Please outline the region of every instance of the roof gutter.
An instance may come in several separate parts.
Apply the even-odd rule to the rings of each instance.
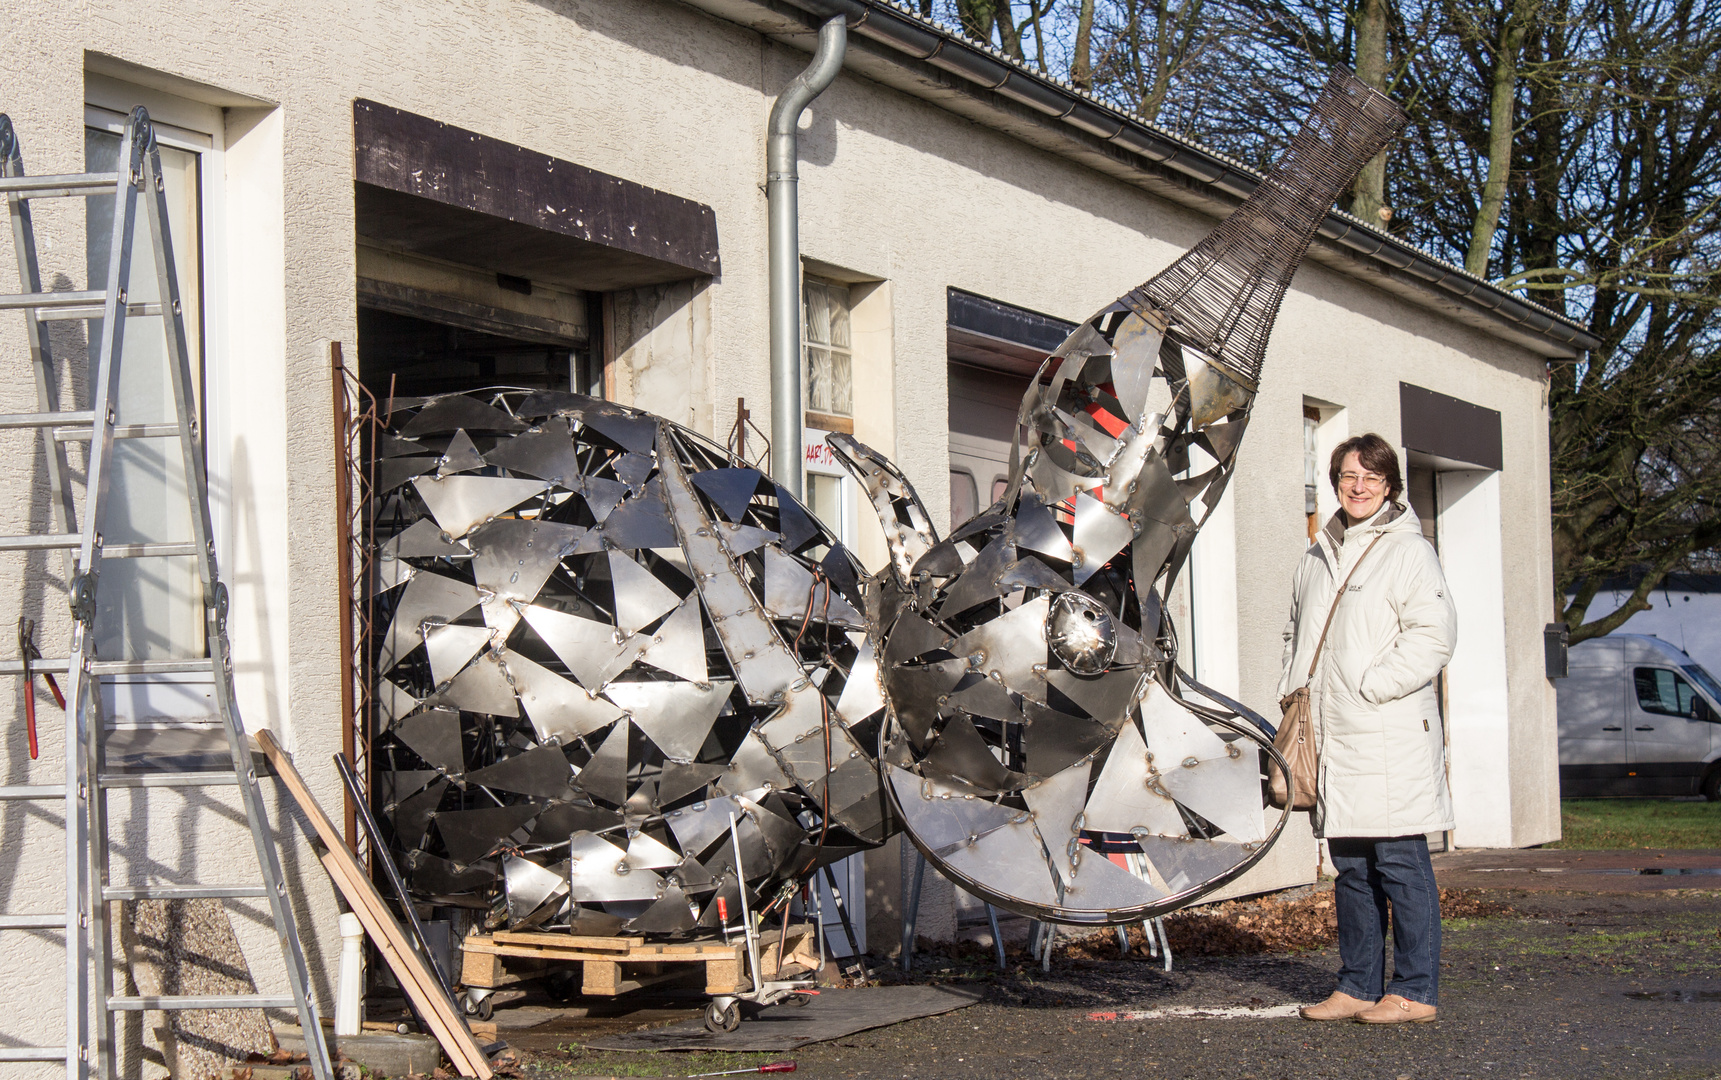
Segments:
[[[1262,178],[1255,171],[1104,104],[1063,83],[1030,71],[992,48],[971,41],[880,0],[780,0],[823,21],[841,15],[852,32],[905,59],[924,62],[1121,149],[1140,156],[1240,200],[1252,193]],[[1542,306],[1522,299],[1336,210],[1330,212],[1317,231],[1320,236],[1360,256],[1393,269],[1478,306],[1495,317],[1578,354],[1599,349],[1601,341],[1585,327]]]

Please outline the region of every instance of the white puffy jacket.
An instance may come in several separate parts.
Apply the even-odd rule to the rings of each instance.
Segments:
[[[1452,655],[1456,640],[1456,615],[1438,558],[1412,509],[1389,502],[1374,518],[1346,529],[1341,512],[1328,522],[1295,571],[1291,617],[1286,629],[1280,697],[1303,685],[1338,586],[1378,535],[1382,537],[1356,571],[1337,610],[1309,687],[1319,755],[1319,787],[1312,821],[1317,837],[1402,837],[1454,828],[1454,822],[1446,776],[1442,729],[1433,682]]]

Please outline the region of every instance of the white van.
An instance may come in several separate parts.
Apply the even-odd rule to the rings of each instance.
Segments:
[[[1614,634],[1578,643],[1570,648],[1568,676],[1557,681],[1561,794],[1565,797],[1706,795],[1710,801],[1721,801],[1721,683],[1685,653],[1655,636]]]

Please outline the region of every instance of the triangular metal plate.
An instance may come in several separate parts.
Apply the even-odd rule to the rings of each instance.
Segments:
[[[439,479],[422,477],[414,481],[414,487],[445,534],[455,538],[463,537],[476,526],[544,492],[546,485],[540,480],[458,475]]]
[[[424,435],[445,434],[461,429],[504,433],[524,431],[527,425],[504,412],[464,394],[453,394],[435,400],[421,410],[401,428],[400,435],[405,438],[414,439]]]
[[[653,622],[678,605],[682,599],[647,569],[623,551],[609,551],[608,559],[615,599],[617,624],[626,633],[630,634]]]
[[[693,484],[714,503],[725,518],[734,523],[741,523],[749,505],[757,493],[762,476],[759,470],[748,468],[721,468],[695,473],[690,478]]]

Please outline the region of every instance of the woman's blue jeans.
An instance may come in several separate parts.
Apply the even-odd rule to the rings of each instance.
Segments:
[[[1441,927],[1438,892],[1425,836],[1387,838],[1335,838],[1327,841],[1336,871],[1335,900],[1341,963],[1338,990],[1360,1000],[1378,1001],[1388,990],[1384,982],[1384,940],[1390,903],[1394,951],[1394,974],[1390,992],[1419,1003],[1437,1006]]]

